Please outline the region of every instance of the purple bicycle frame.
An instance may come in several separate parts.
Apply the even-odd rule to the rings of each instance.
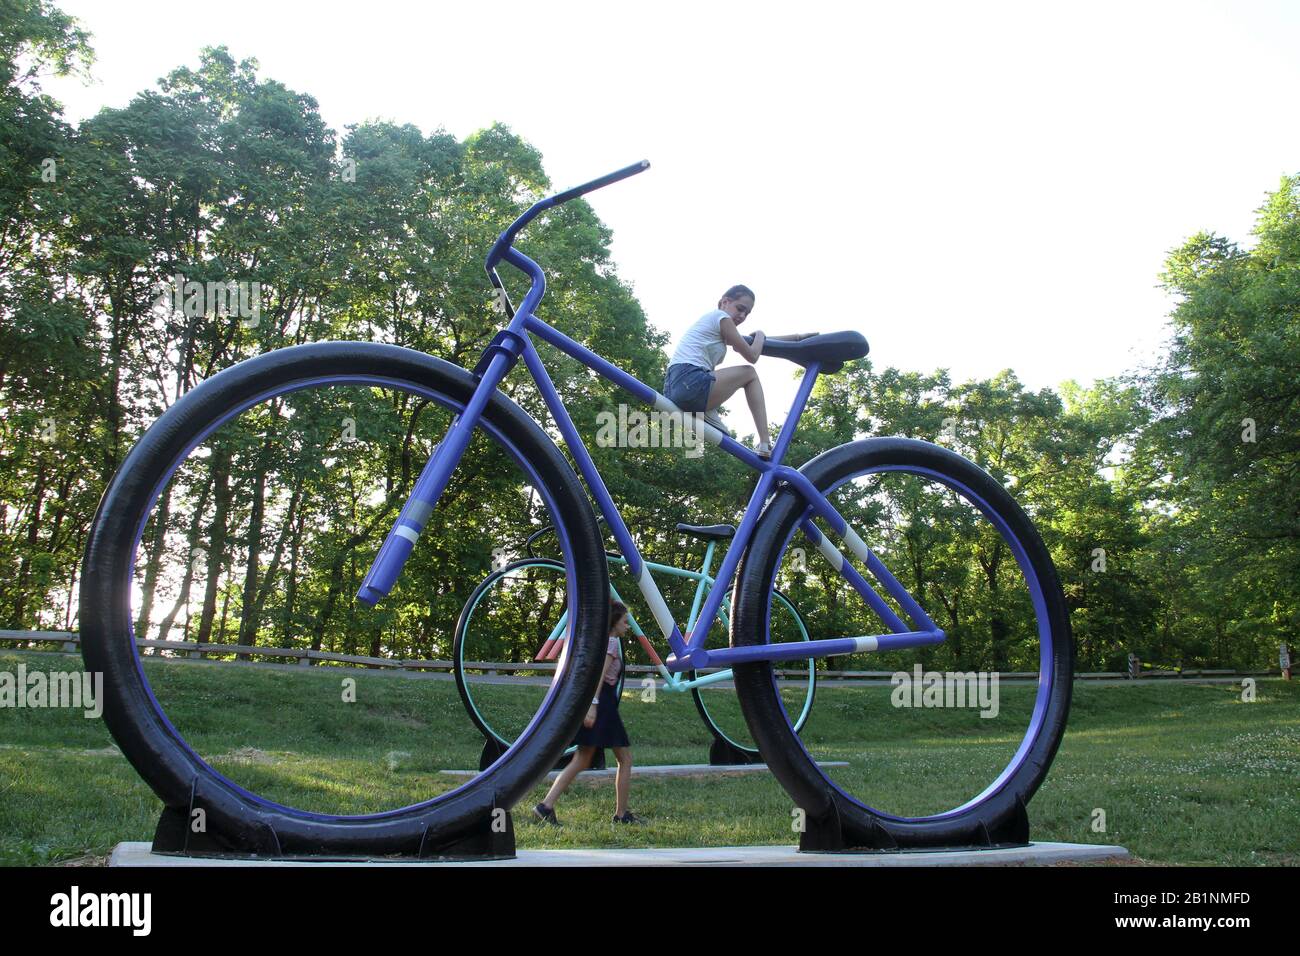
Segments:
[[[536,203],[498,238],[485,265],[511,319],[486,348],[474,372],[480,382],[463,412],[457,416],[425,467],[357,593],[358,600],[372,605],[389,593],[469,443],[484,408],[506,374],[522,358],[619,547],[672,652],[664,664],[674,671],[756,661],[778,661],[939,644],[946,636],[806,476],[782,462],[821,367],[810,363],[768,461],[709,424],[695,422],[702,436],[759,473],[759,479],[716,576],[718,583],[732,581],[768,497],[784,482],[810,506],[799,526],[811,543],[865,600],[891,631],[885,634],[756,645],[707,650],[703,646],[727,589],[714,586],[707,596],[691,635],[681,633],[538,354],[532,335],[548,343],[645,403],[661,411],[680,411],[666,397],[536,317],[535,310],[545,292],[545,275],[538,264],[511,246],[516,234],[539,211],[649,168],[644,162]],[[913,628],[903,621],[812,521],[820,517],[915,622]],[[502,260],[528,274],[532,284],[517,311],[511,306],[495,267]]]

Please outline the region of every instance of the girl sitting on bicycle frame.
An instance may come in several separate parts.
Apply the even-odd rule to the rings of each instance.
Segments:
[[[706,420],[725,432],[726,428],[716,416],[707,413],[717,408],[737,390],[743,387],[760,440],[755,453],[761,458],[770,458],[771,448],[763,390],[756,371],[752,366],[762,354],[765,335],[760,331],[754,332],[752,344],[746,341],[737,330],[754,308],[755,294],[745,285],[735,285],[727,290],[718,303],[718,308],[707,313],[694,323],[681,338],[670,362],[664,382],[664,395],[685,412],[705,413]],[[725,356],[727,345],[751,364],[714,370]],[[797,342],[812,333],[772,337]]]
[[[598,748],[613,748],[617,762],[616,785],[616,811],[612,822],[630,824],[644,822],[628,810],[632,761],[629,740],[619,713],[618,681],[623,667],[621,640],[628,628],[627,607],[620,602],[612,601],[610,607],[608,648],[597,697],[592,702],[574,741],[579,747],[576,753],[555,781],[543,801],[534,807],[534,816],[540,820],[559,826],[554,810],[555,802],[576,776],[590,765]]]

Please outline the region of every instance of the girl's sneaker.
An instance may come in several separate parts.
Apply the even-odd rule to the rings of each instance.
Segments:
[[[544,803],[538,803],[533,809],[533,816],[538,820],[556,827],[561,827],[553,808],[546,807]]]
[[[643,825],[647,822],[643,819],[634,815],[631,811],[627,811],[623,816],[614,815],[611,821],[618,824]]]
[[[755,450],[755,454],[760,458],[766,460],[770,460],[772,453],[772,448],[770,444],[766,443],[760,443]]]

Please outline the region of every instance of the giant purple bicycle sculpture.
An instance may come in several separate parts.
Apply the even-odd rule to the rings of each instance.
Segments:
[[[626,571],[666,649],[661,662],[669,674],[729,667],[747,728],[767,764],[808,821],[802,844],[812,849],[993,845],[1027,840],[1026,804],[1043,781],[1063,734],[1070,702],[1073,648],[1063,593],[1049,555],[1030,519],[999,481],[952,450],[921,440],[885,437],[848,441],[794,468],[785,459],[816,382],[868,353],[858,332],[825,333],[796,342],[768,340],[763,353],[801,365],[805,372],[769,460],[695,416],[685,416],[706,440],[756,473],[756,483],[710,588],[700,594],[684,634],[548,373],[538,345],[553,347],[657,410],[674,411],[667,399],[540,316],[547,281],[541,266],[514,246],[522,230],[541,212],[647,169],[644,161],[535,203],[498,237],[485,262],[508,319],[471,371],[421,352],[376,342],[323,342],[278,349],[236,364],[195,387],[148,429],[118,471],[103,498],[87,544],[81,587],[81,632],[87,666],[106,675],[105,720],[123,752],[166,805],[157,845],[170,849],[287,854],[451,853],[492,843],[485,828],[524,797],[558,761],[582,720],[602,669],[610,579],[597,513],[607,521]],[[509,469],[535,506],[531,527],[552,526],[565,638],[551,680],[496,761],[446,792],[377,813],[331,813],[273,798],[216,767],[161,703],[145,673],[137,641],[157,614],[139,607],[142,547],[166,549],[170,526],[160,502],[184,499],[188,470],[200,457],[208,471],[245,452],[238,442],[196,456],[204,441],[244,421],[267,437],[298,429],[284,454],[313,455],[334,471],[372,464],[307,427],[321,414],[347,411],[335,395],[348,388],[372,401],[368,427],[391,426],[389,482],[368,499],[359,490],[351,506],[381,516],[338,545],[367,550],[374,560],[357,594],[356,614],[379,613],[395,587],[421,587],[402,573],[430,522],[438,522],[443,540],[490,546],[483,529],[494,513],[475,501],[473,482]],[[845,772],[821,766],[806,728],[801,740],[773,672],[784,663],[845,655],[880,655],[897,667],[910,654],[920,666],[961,628],[961,609],[951,606],[954,542],[963,543],[997,594],[990,664],[1022,673],[1016,700],[1003,707],[994,734],[995,758],[974,760],[956,776],[965,790],[903,808],[870,792],[886,755],[867,753]],[[771,626],[774,590],[797,547],[837,611],[823,616],[805,606],[809,624],[823,635],[835,621],[876,622],[838,635],[786,639]],[[497,387],[521,360],[577,467],[577,473],[542,427]],[[447,613],[447,635],[478,580],[467,575],[462,593],[429,593],[427,606]],[[308,468],[277,508],[303,520],[314,473]],[[529,285],[516,309],[497,270],[501,263],[522,271]],[[707,641],[728,599],[729,644]],[[198,807],[205,814],[207,839],[198,841],[183,829]],[[439,433],[422,445],[415,418]],[[332,511],[324,504],[310,515],[324,528]]]

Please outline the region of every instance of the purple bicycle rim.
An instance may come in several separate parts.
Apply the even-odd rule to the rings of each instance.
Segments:
[[[1041,585],[1019,539],[983,499],[959,481],[924,467],[895,465],[872,468],[836,481],[823,493],[828,497],[845,482],[867,475],[890,471],[901,471],[911,474],[924,474],[964,494],[999,531],[1009,543],[1029,587],[1039,624],[1040,654],[1039,687],[1032,716],[1018,749],[1001,773],[981,793],[952,809],[926,817],[907,817],[888,813],[870,806],[845,791],[818,766],[818,771],[831,787],[852,803],[881,818],[902,823],[944,820],[958,816],[995,794],[1021,767],[1042,728],[1051,691],[1052,636]],[[797,519],[779,550],[777,561],[778,568],[798,526]],[[795,739],[815,768],[816,762],[803,745],[802,739],[795,735]],[[789,724],[789,715],[778,692],[777,698]],[[770,600],[765,615],[765,630],[769,628]]]

